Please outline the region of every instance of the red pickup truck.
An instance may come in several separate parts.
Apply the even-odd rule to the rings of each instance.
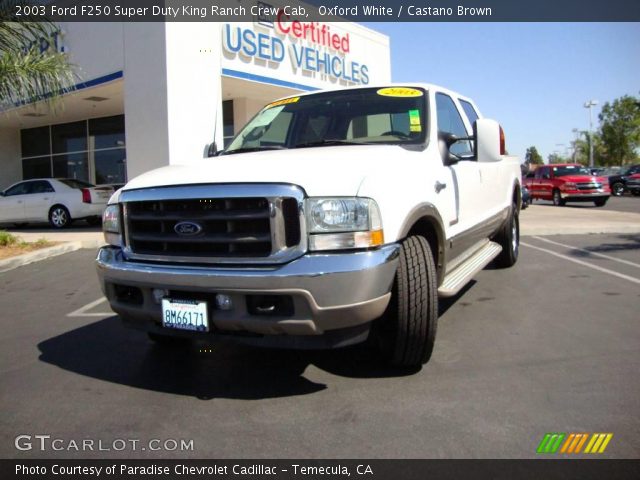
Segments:
[[[524,180],[524,184],[528,187],[532,199],[552,200],[555,206],[563,206],[567,202],[579,202],[592,201],[598,207],[604,206],[611,195],[609,184],[606,178],[593,176],[585,167],[579,164],[553,164],[538,167],[535,172],[527,175]]]

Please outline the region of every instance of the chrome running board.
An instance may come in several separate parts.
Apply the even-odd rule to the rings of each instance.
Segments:
[[[450,297],[456,295],[473,277],[496,257],[503,250],[499,244],[489,241],[474,253],[463,263],[447,274],[442,284],[438,290],[438,295],[442,297]]]

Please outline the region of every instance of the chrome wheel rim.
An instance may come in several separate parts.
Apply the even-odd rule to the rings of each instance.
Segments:
[[[518,236],[516,220],[515,217],[512,223],[512,227],[511,231],[512,239],[511,244],[512,242],[512,249],[514,253],[517,251],[518,243]]]
[[[56,209],[52,211],[51,218],[53,224],[58,227],[64,226],[67,222],[67,216],[66,212],[62,209]]]
[[[620,184],[615,184],[614,187],[614,195],[619,196],[621,196],[622,195],[624,191],[624,187]]]

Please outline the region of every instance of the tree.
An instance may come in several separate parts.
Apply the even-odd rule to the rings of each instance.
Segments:
[[[556,152],[555,152],[548,155],[548,163],[551,164],[566,163],[570,163],[569,159],[568,159],[564,157],[560,154]]]
[[[606,163],[618,165],[637,162],[638,156],[638,150],[640,146],[640,99],[628,95],[616,99],[611,103],[605,103],[599,116],[601,122],[599,135]]]
[[[24,102],[28,103],[44,99],[50,106],[56,97],[68,90],[74,82],[73,66],[68,63],[66,55],[51,48],[43,49],[42,45],[58,30],[57,26],[49,20],[39,17],[36,22],[34,17],[26,20],[15,21],[16,5],[23,5],[24,1],[4,1],[0,1],[0,104],[6,108]]]
[[[579,163],[586,166],[589,165],[589,149],[590,135],[588,131],[580,131],[581,136],[572,141],[573,152],[571,160],[572,162]],[[601,137],[598,133],[594,133],[592,136],[593,141],[594,165],[598,165],[603,166],[607,164]]]
[[[537,149],[535,146],[531,146],[526,150],[525,159],[525,163],[530,164],[535,164],[540,165],[544,163],[542,156],[538,153]]]

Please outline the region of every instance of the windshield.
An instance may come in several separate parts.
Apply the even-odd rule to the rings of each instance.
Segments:
[[[572,175],[583,175],[592,176],[590,171],[584,167],[577,165],[569,165],[567,166],[563,166],[553,167],[554,175],[557,177]]]
[[[254,117],[238,134],[223,154],[229,154],[247,151],[331,145],[374,144],[417,144],[425,142],[426,122],[425,91],[421,89],[402,87],[356,89],[321,93],[297,97],[292,97],[269,104]]]

